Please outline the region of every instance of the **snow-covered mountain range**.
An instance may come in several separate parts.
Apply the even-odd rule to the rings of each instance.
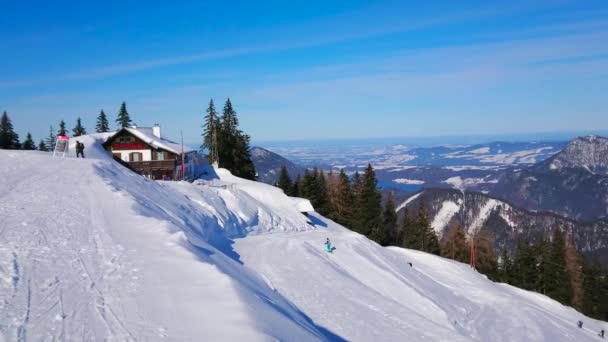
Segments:
[[[0,340],[13,341],[61,340],[230,341],[338,341],[342,340],[363,341],[596,341],[599,329],[608,329],[608,323],[593,320],[540,294],[524,291],[505,284],[494,283],[463,264],[421,252],[397,248],[385,248],[319,215],[304,216],[280,190],[265,184],[238,179],[224,170],[208,170],[206,178],[191,183],[153,181],[137,175],[117,163],[98,145],[103,135],[79,137],[85,143],[89,159],[53,158],[46,152],[0,151],[0,302]],[[337,248],[331,255],[324,251],[323,243],[328,236]],[[581,330],[575,326],[579,319],[585,323]]]
[[[561,152],[546,160],[529,167],[504,173],[496,184],[489,189],[491,194],[528,209],[549,211],[575,219],[587,221],[608,217],[608,139],[596,136],[588,136],[573,140]]]

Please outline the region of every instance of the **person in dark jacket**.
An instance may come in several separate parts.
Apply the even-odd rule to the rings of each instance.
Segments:
[[[605,333],[604,329],[602,329],[599,335],[603,340],[604,338]]]
[[[77,159],[80,155],[83,158],[85,158],[84,153],[84,144],[78,141],[76,141],[76,151]]]

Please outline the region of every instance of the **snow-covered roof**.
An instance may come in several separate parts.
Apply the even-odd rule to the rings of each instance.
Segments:
[[[161,135],[160,138],[154,135],[152,127],[126,127],[118,131],[107,139],[112,139],[115,135],[124,130],[132,134],[146,143],[156,148],[163,149],[176,154],[180,154],[182,150],[182,145],[178,143],[172,141]],[[184,153],[194,152],[194,150],[184,145],[183,149]]]
[[[290,197],[290,198],[294,204],[297,210],[302,213],[311,212],[315,212],[314,208],[309,200],[307,199],[296,197]]]

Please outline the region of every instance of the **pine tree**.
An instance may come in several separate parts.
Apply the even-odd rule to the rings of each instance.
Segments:
[[[466,240],[466,237],[462,228],[458,223],[453,223],[455,224],[451,224],[446,236],[442,245],[441,251],[441,255],[448,258],[465,263],[469,261],[469,246]]]
[[[565,250],[566,268],[571,280],[572,296],[572,306],[581,311],[583,304],[583,276],[582,272],[583,266],[583,260],[577,251],[574,241],[573,236],[570,236],[565,245]]]
[[[419,206],[415,221],[414,222],[415,229],[415,233],[419,234],[419,248],[413,247],[415,248],[428,253],[439,255],[440,253],[440,247],[439,243],[438,238],[433,228],[429,224],[425,206],[423,198],[419,202]]]
[[[251,158],[250,147],[250,137],[238,130],[238,134],[236,138],[236,142],[234,154],[234,172],[233,174],[244,179],[255,180],[257,179],[257,174],[253,162]]]
[[[608,320],[608,275],[603,271],[597,260],[584,262],[583,267],[583,292],[582,309],[585,314],[591,317],[605,321]]]
[[[321,168],[315,179],[316,183],[315,190],[317,191],[316,196],[316,203],[315,210],[320,214],[324,216],[328,216],[331,210],[329,203],[329,198],[327,184],[324,172]]]
[[[107,117],[105,113],[102,108],[97,118],[96,129],[97,134],[98,133],[102,133],[109,132],[109,123]]]
[[[398,245],[396,234],[397,230],[397,220],[398,220],[392,192],[389,192],[386,201],[382,217],[383,221],[383,231],[384,240],[379,242],[382,246],[394,245]]]
[[[40,151],[47,152],[48,150],[48,149],[44,141],[44,140],[41,139],[38,145],[38,150]]]
[[[332,213],[331,218],[338,223],[348,228],[352,229],[353,211],[353,207],[354,199],[348,177],[343,168],[339,173],[337,182],[335,186],[334,195],[333,199],[331,201]]]
[[[290,194],[291,191],[293,187],[293,184],[287,170],[287,168],[284,164],[282,167],[281,165],[280,173],[278,181],[277,186],[283,190],[285,194]]]
[[[570,275],[567,273],[566,262],[565,241],[563,233],[560,229],[555,229],[549,252],[549,258],[550,262],[547,263],[547,274],[548,274],[546,295],[564,304],[569,305],[572,299],[572,292]]]
[[[126,102],[123,101],[121,105],[120,110],[117,117],[116,122],[118,124],[120,128],[124,128],[129,127],[132,123],[132,119],[131,121],[128,111],[127,113]]]
[[[208,153],[207,157],[210,163],[213,163],[218,160],[218,136],[220,133],[220,121],[217,114],[213,100],[211,98],[208,107],[206,111],[207,113],[204,118],[204,124],[203,126],[204,130],[202,135],[203,137],[203,144],[201,145],[201,149],[206,149]]]
[[[66,133],[66,128],[65,123],[62,119],[60,122],[58,131],[57,135],[60,136],[65,136],[67,132]]]
[[[76,126],[73,129],[73,136],[76,137],[84,135],[86,135],[86,129],[82,126],[81,119],[82,118],[78,117],[76,122]]]
[[[536,268],[537,260],[534,252],[534,248],[526,239],[522,239],[517,242],[515,258],[513,262],[513,275],[511,284],[517,287],[527,290],[533,290],[536,284],[537,270]]]
[[[330,169],[329,173],[327,174],[326,179],[328,198],[329,205],[330,211],[333,215],[334,204],[333,206],[333,201],[336,195],[336,193],[335,195],[338,179],[338,178],[334,173],[333,169]],[[332,215],[329,216],[332,217]]]
[[[293,197],[303,197],[301,193],[301,176],[298,174],[293,184],[293,187],[291,191]]]
[[[377,242],[385,240],[384,231],[382,221],[382,214],[381,195],[377,188],[377,181],[373,167],[369,163],[362,180],[360,198],[360,208],[357,216],[360,225],[361,233],[369,237]]]
[[[36,146],[34,142],[30,133],[28,132],[26,136],[26,140],[24,141],[22,145],[22,149],[27,150],[36,150]]]
[[[55,135],[53,126],[52,125],[50,126],[49,135],[46,141],[46,146],[48,151],[54,151],[56,142],[56,135]]]
[[[413,221],[411,219],[407,205],[403,211],[403,216],[402,220],[400,224],[401,246],[405,248],[416,249],[419,245],[418,240],[419,236],[416,231]]]
[[[228,98],[224,106],[221,122],[221,127],[218,139],[218,150],[220,166],[229,170],[232,172],[235,168],[234,152],[236,148],[238,129],[238,119],[229,98]]]
[[[248,179],[255,180],[257,176],[254,165],[251,159],[249,143],[250,137],[238,129],[238,119],[229,98],[228,98],[225,105],[219,131],[218,140],[218,153],[220,166],[229,170],[236,176]]]
[[[481,229],[474,237],[475,241],[475,252],[476,260],[475,262],[477,271],[487,276],[492,280],[496,280],[498,276],[498,265],[497,258],[494,251],[494,238],[490,232]]]
[[[4,111],[0,120],[0,149],[19,149],[20,147],[19,138],[18,134],[14,131],[12,123],[6,111]]]

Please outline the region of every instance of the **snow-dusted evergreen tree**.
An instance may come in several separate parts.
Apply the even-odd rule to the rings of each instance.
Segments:
[[[67,134],[66,129],[65,123],[62,119],[59,124],[58,135],[61,136],[65,135]]]
[[[107,117],[105,113],[102,108],[97,118],[96,129],[97,134],[98,133],[102,133],[109,132],[109,123]]]
[[[76,137],[84,135],[86,135],[86,129],[82,126],[81,119],[82,118],[78,117],[76,123],[76,125],[73,130],[73,136]]]
[[[36,146],[34,142],[30,133],[28,132],[26,136],[26,140],[24,141],[22,145],[22,149],[27,150],[36,150]]]
[[[126,102],[123,101],[121,105],[120,110],[117,117],[116,122],[118,124],[119,128],[124,128],[129,127],[132,123],[132,119],[131,121],[128,111],[127,113]]]
[[[14,130],[12,123],[6,111],[4,111],[0,120],[0,149],[19,149],[20,147],[19,139],[18,135]]]
[[[202,135],[203,137],[203,143],[201,146],[201,150],[206,149],[208,153],[207,157],[210,163],[218,162],[218,143],[219,135],[221,134],[220,129],[220,121],[218,117],[216,109],[212,98],[209,103],[204,120],[205,121],[203,126],[204,130]]]

